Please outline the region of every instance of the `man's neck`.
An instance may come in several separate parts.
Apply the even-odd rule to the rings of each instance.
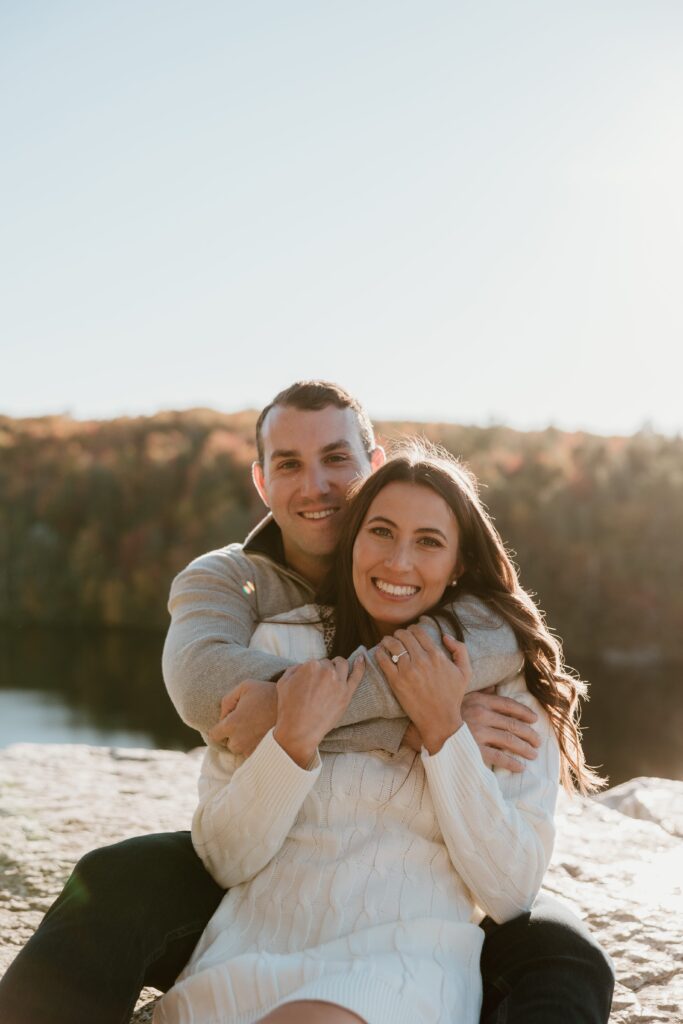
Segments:
[[[319,588],[326,576],[332,564],[332,556],[308,555],[300,550],[294,551],[289,550],[285,540],[284,547],[285,559],[287,567],[302,576],[311,586],[315,591]]]

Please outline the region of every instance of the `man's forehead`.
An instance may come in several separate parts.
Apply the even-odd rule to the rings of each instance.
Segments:
[[[275,406],[269,412],[263,424],[262,433],[265,455],[269,459],[286,455],[321,452],[340,447],[353,448],[362,447],[362,439],[357,418],[352,409],[330,405],[318,410],[301,410],[291,406]]]

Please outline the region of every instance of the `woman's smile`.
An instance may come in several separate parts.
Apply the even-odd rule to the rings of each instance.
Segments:
[[[391,583],[386,580],[373,577],[372,581],[376,588],[384,595],[398,599],[412,597],[420,591],[421,587],[402,584],[404,585]]]

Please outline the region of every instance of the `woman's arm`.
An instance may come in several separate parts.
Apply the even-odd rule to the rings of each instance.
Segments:
[[[275,740],[271,728],[251,756],[245,759],[228,751],[208,748],[205,754],[199,781],[199,803],[192,821],[192,838],[195,849],[208,871],[219,884],[227,888],[250,879],[268,863],[283,844],[305,799],[320,774],[320,758],[316,755],[308,769],[300,767]]]
[[[320,773],[321,764],[317,750],[318,744],[346,707],[360,681],[363,671],[362,658],[351,671],[345,658],[310,660],[289,669],[277,683],[277,716],[274,728],[268,732],[246,760],[227,751],[211,748],[206,751],[199,783],[199,805],[193,818],[192,837],[196,851],[215,880],[227,888],[251,878],[266,865],[280,848],[293,825],[298,811]]]
[[[553,818],[559,782],[560,759],[558,743],[548,716],[538,701],[520,683],[513,683],[514,698],[534,710],[538,716],[536,727],[541,739],[537,758],[526,763],[523,773],[515,773],[502,769],[488,770],[468,728],[464,724],[431,756],[423,749],[422,758],[437,816],[452,863],[483,910],[498,923],[511,919],[528,910],[539,890],[552,853],[555,832]]]
[[[501,769],[495,773],[486,767],[474,738],[461,716],[461,707],[471,671],[466,645],[449,642],[453,660],[447,658],[444,643],[436,644],[421,627],[412,626],[383,641],[385,649],[378,657],[395,693],[423,739],[422,757],[437,816],[451,860],[481,907],[496,921],[508,920],[528,909],[536,896],[552,850],[554,836],[553,815],[559,779],[559,750],[552,726],[540,704],[528,692],[520,674],[500,689],[505,697],[513,694],[538,715],[536,727],[542,741],[536,756],[520,774]],[[394,664],[388,653],[401,655]]]

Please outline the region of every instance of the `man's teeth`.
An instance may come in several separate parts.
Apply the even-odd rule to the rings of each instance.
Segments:
[[[406,585],[400,586],[391,584],[385,581],[379,579],[375,579],[375,584],[379,590],[393,596],[411,596],[417,593],[420,589],[419,587]]]
[[[320,511],[312,512],[301,512],[302,516],[307,519],[315,519],[315,520],[327,518],[328,517],[335,513],[336,509],[331,508]]]

